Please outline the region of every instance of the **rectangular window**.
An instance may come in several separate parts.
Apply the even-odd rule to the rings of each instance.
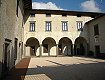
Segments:
[[[83,22],[81,21],[77,21],[77,30],[79,31],[83,31]]]
[[[46,21],[46,31],[51,31],[51,21]]]
[[[94,24],[94,35],[99,35],[99,28],[97,23],[95,26]]]
[[[51,14],[50,13],[46,13],[46,17],[51,17]]]
[[[62,17],[67,17],[67,14],[62,14]]]
[[[43,53],[48,53],[48,44],[44,44],[43,47]]]
[[[18,16],[18,11],[19,1],[21,0],[17,0],[16,12],[17,18]]]
[[[68,22],[66,21],[62,21],[62,31],[68,31]]]
[[[30,32],[31,32],[35,31],[35,22],[30,22]]]
[[[36,14],[32,13],[31,12],[30,17],[35,17],[35,15]]]
[[[77,17],[81,17],[81,14],[77,14]]]

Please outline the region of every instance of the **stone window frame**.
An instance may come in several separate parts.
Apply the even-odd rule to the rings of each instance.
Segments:
[[[68,21],[61,21],[62,23],[62,31],[68,31]]]
[[[83,31],[83,21],[76,21],[77,25],[77,31]]]
[[[35,25],[36,21],[30,21],[30,25],[29,30],[30,32],[34,32],[35,30]]]
[[[52,23],[51,25],[52,21],[45,21],[45,31],[52,31]]]

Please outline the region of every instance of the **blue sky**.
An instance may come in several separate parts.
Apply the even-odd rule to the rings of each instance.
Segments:
[[[105,0],[32,0],[32,1],[37,3],[33,4],[35,7],[33,8],[38,7],[36,8],[41,7],[45,7],[46,5],[50,5],[51,8],[54,6],[60,9],[68,10],[79,11],[88,11],[93,12],[91,11],[96,12],[105,12]],[[49,7],[48,9],[50,9]],[[55,9],[54,7],[53,9]],[[49,2],[51,3],[48,3]]]

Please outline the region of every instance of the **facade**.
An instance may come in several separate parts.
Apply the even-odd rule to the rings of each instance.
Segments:
[[[100,16],[95,19],[92,20],[86,23],[88,27],[89,35],[89,39],[90,51],[92,51],[94,56],[99,57],[104,57],[105,59],[105,46],[104,48],[105,44],[105,34],[104,36],[105,32],[105,14],[104,14]]]
[[[66,56],[66,55],[70,56],[75,55],[85,55],[83,56],[89,55],[89,51],[93,52],[94,56],[97,56],[97,53],[105,53],[104,42],[105,39],[104,34],[105,31],[104,30],[105,15],[99,17],[97,17],[103,13],[82,12],[74,11],[53,10],[32,10],[32,1],[30,0],[0,0],[0,76],[6,75],[8,71],[22,59],[22,57],[29,56],[58,56],[62,55]]]
[[[31,15],[30,16],[26,22],[24,26],[24,43],[25,45],[24,50],[25,56],[51,56],[68,55],[70,56],[75,55],[88,55],[89,47],[89,43],[88,28],[86,24],[85,26],[85,23],[91,20],[99,15],[100,15],[100,13],[96,13],[82,12],[71,11],[47,10],[32,10],[29,15]]]
[[[2,76],[3,78],[3,75],[7,74],[8,71],[16,64],[22,59],[23,51],[23,35],[24,27],[23,27],[25,23],[26,19],[24,19],[25,13],[27,13],[29,9],[30,11],[32,8],[31,3],[32,5],[32,1],[30,0],[0,0],[0,77]]]

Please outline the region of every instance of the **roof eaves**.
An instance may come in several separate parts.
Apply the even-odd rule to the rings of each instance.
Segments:
[[[31,10],[32,8],[32,0],[22,0],[24,4],[24,9],[27,10]]]
[[[105,16],[105,13],[102,14],[95,18],[85,23],[88,24],[93,21],[102,17]]]
[[[88,16],[92,16],[90,17],[94,16],[95,16],[95,17],[100,15],[104,13],[92,12],[86,12],[78,11],[74,11],[60,10],[54,10],[40,9],[32,9],[32,12],[42,14],[48,13],[55,14],[62,14],[73,15],[77,16],[75,15]]]

